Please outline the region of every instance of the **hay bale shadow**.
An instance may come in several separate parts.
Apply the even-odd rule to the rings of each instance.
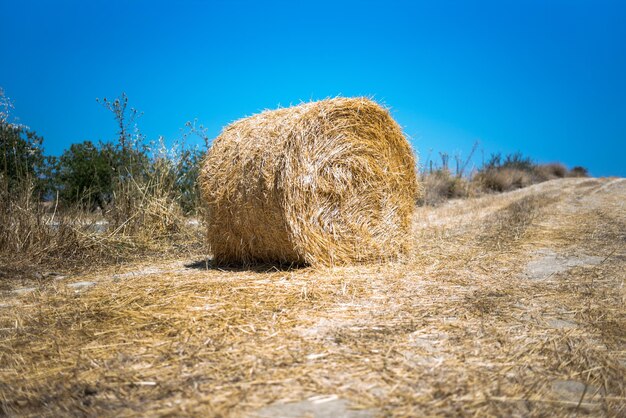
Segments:
[[[280,271],[291,271],[303,269],[309,267],[309,265],[303,263],[299,264],[295,263],[267,263],[225,264],[216,264],[212,258],[205,259],[185,264],[184,267],[188,269],[203,270],[213,271],[240,272],[245,272],[268,273]]]

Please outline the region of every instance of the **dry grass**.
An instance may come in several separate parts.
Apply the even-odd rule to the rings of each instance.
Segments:
[[[559,178],[563,178],[568,175],[568,171],[566,167],[562,164],[558,163],[550,163],[548,164],[543,164],[539,165],[534,168],[533,172],[538,181],[545,181],[554,179]]]
[[[94,259],[111,261],[113,257],[109,246],[105,245],[93,234],[89,232],[92,226],[92,222],[83,211],[71,211],[57,212],[56,207],[50,212],[43,208],[32,189],[32,183],[25,181],[17,192],[10,193],[0,185],[0,275],[5,281],[14,275],[28,275],[34,272],[38,266],[47,265],[49,269],[72,264],[90,264]]]
[[[447,170],[437,170],[430,173],[423,173],[420,177],[420,184],[422,188],[422,192],[418,201],[418,205],[438,206],[451,199],[462,198],[466,198],[477,194],[475,184],[465,178],[453,175]]]
[[[152,178],[144,180],[127,177],[116,189],[116,198],[103,214],[86,211],[81,205],[64,207],[55,200],[44,206],[35,191],[33,182],[23,179],[21,186],[9,192],[0,174],[0,288],[8,283],[30,277],[41,277],[43,272],[57,269],[86,270],[95,267],[136,259],[178,256],[204,253],[203,234],[197,224],[191,223],[189,218],[184,216],[174,191],[176,185],[167,183],[167,177],[170,172],[167,167],[154,171]]]
[[[410,145],[387,110],[365,98],[335,98],[262,113],[236,122],[226,128],[214,142],[206,158],[200,179],[207,204],[208,239],[217,264],[261,262],[306,263],[313,265],[338,265],[356,262],[389,260],[404,256],[409,252],[411,222],[417,197],[416,164]]]
[[[575,166],[568,172],[567,176],[572,177],[588,177],[589,175],[588,171],[585,167],[579,166]]]
[[[472,178],[471,183],[478,185],[483,191],[494,192],[504,192],[526,187],[534,184],[556,179],[567,177],[588,177],[587,170],[582,167],[575,167],[569,171],[562,163],[552,163],[535,165],[529,160],[522,161],[515,164],[510,164],[510,166],[497,166],[487,167],[480,171]]]
[[[477,173],[474,179],[484,189],[489,191],[504,192],[526,187],[530,186],[534,181],[532,173],[525,170],[514,168],[497,168],[495,169],[490,169]]]
[[[296,401],[318,395],[336,395],[379,416],[562,416],[566,415],[623,416],[626,412],[626,294],[624,290],[626,250],[625,180],[563,179],[508,193],[449,203],[437,208],[419,208],[415,220],[415,247],[411,263],[326,268],[231,270],[206,269],[206,263],[165,263],[126,266],[121,271],[102,270],[43,283],[33,292],[18,296],[4,291],[0,309],[0,405],[4,414],[30,416],[86,415],[103,416],[152,415],[255,416],[262,406],[278,402]],[[541,280],[527,276],[527,264],[542,257],[539,251],[547,248],[565,257],[598,256],[602,262],[568,268]],[[98,284],[82,291],[67,285],[86,279]]]

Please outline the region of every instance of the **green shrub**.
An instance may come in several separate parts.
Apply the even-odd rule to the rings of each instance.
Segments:
[[[51,159],[43,154],[43,139],[27,127],[10,121],[10,111],[12,107],[11,101],[4,95],[4,91],[0,87],[0,172],[4,178],[2,186],[5,192],[11,193],[20,191],[24,186],[24,181],[28,179],[29,185],[33,185],[33,192],[40,196],[44,196],[51,186],[50,181]]]
[[[489,161],[485,165],[481,171],[486,171],[496,169],[511,169],[530,172],[536,167],[535,163],[528,157],[524,157],[520,151],[512,154],[508,154],[503,160],[500,153],[492,154]]]
[[[110,144],[101,144],[97,146],[88,140],[81,143],[71,145],[69,149],[64,152],[58,160],[56,178],[55,182],[61,199],[65,204],[83,203],[92,208],[98,207],[103,208],[111,201],[113,194],[113,180],[115,176],[115,170],[119,163],[119,156],[117,150]]]

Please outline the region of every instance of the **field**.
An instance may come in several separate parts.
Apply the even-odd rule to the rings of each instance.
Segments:
[[[282,269],[274,266],[258,266],[252,269],[215,269],[203,258],[147,260],[63,276],[52,274],[2,290],[0,298],[0,414],[20,416],[176,416],[180,415],[264,417],[287,416],[371,417],[376,416],[563,416],[567,415],[626,416],[626,179],[562,178],[510,192],[448,202],[438,207],[418,207],[414,228],[415,252],[409,263],[333,268]]]

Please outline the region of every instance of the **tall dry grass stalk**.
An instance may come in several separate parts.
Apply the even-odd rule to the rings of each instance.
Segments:
[[[45,265],[47,269],[77,264],[86,264],[95,260],[110,259],[114,254],[110,245],[94,234],[93,221],[83,211],[77,210],[60,211],[57,204],[47,210],[40,201],[33,182],[25,178],[20,187],[11,192],[5,187],[0,186],[0,255],[2,270],[21,271],[27,272]],[[7,180],[0,177],[0,184]]]
[[[180,185],[185,179],[180,178],[190,173],[182,173],[179,168],[182,152],[175,146],[168,148],[161,142],[153,148],[154,152],[149,159],[140,162],[141,166],[135,170],[129,170],[122,167],[120,174],[115,180],[112,201],[103,212],[104,218],[108,221],[110,233],[130,237],[136,242],[161,246],[174,243],[200,247],[204,239],[193,224],[189,222],[191,216],[199,214],[198,210],[185,214],[185,199],[189,200],[194,198],[183,195]]]

